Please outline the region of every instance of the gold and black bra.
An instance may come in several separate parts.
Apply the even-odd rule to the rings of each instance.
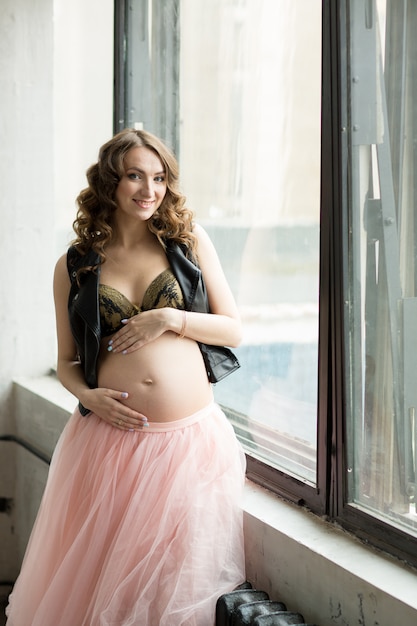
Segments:
[[[170,268],[167,268],[156,277],[146,289],[141,306],[134,304],[125,296],[116,289],[110,286],[102,284],[99,285],[99,305],[101,328],[101,336],[105,337],[114,333],[124,325],[120,321],[129,318],[143,311],[159,308],[169,307],[179,309],[184,309],[184,301],[182,292],[178,282]]]

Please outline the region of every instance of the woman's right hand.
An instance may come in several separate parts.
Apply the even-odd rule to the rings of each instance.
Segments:
[[[147,417],[125,405],[123,401],[128,398],[128,393],[105,388],[87,389],[79,399],[84,407],[94,413],[104,421],[116,428],[127,431],[140,430],[148,426],[148,421]]]

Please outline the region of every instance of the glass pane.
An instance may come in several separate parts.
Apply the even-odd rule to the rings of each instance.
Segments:
[[[316,453],[320,178],[321,54],[321,0],[182,0],[180,4],[180,158],[183,187],[197,220],[208,230],[215,244],[240,308],[245,328],[244,343],[237,351],[242,368],[216,386],[216,399],[227,409],[239,436],[250,453],[276,467],[314,484],[316,480]]]
[[[350,2],[350,67],[351,101],[350,154],[351,188],[349,259],[348,332],[346,345],[350,346],[347,363],[348,379],[348,501],[375,516],[417,535],[415,504],[416,475],[415,471],[417,386],[417,275],[416,271],[417,223],[415,219],[417,156],[415,148],[417,136],[417,48],[415,38],[417,23],[417,3],[379,0],[375,3],[356,0]]]

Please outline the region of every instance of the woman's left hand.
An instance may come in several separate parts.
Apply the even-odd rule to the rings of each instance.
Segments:
[[[156,309],[142,312],[126,320],[122,320],[124,327],[115,333],[109,342],[108,349],[109,352],[127,354],[137,350],[156,339],[164,333],[167,328],[164,320],[163,309]]]

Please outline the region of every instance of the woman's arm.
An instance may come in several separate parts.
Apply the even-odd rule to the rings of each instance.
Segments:
[[[57,374],[60,381],[70,392],[80,400],[83,393],[89,389],[85,381],[81,366],[77,358],[77,352],[70,328],[68,312],[68,300],[70,288],[70,283],[66,263],[66,255],[63,255],[58,261],[55,268],[53,285],[54,293],[57,339],[58,350],[57,365]]]
[[[198,241],[197,252],[198,259],[206,287],[211,313],[206,314],[187,312],[186,317],[186,323],[185,336],[207,344],[222,345],[237,347],[242,339],[242,327],[240,317],[235,300],[227,281],[216,251],[212,242],[205,230],[197,224],[194,231]],[[171,329],[178,333],[178,315],[176,315],[175,327]]]
[[[216,251],[207,233],[202,227],[197,225],[194,231],[197,237],[197,253],[200,267],[202,271],[207,292],[211,313],[186,312],[184,327],[184,312],[173,308],[162,308],[143,312],[127,321],[124,328],[117,332],[112,339],[112,351],[130,353],[148,343],[167,331],[171,331],[197,341],[214,345],[225,345],[236,348],[240,343],[242,338],[242,329],[240,317],[234,298],[223,271]]]
[[[81,365],[77,357],[77,351],[70,327],[68,311],[68,300],[70,289],[70,282],[67,269],[65,254],[58,261],[55,268],[53,285],[55,306],[58,351],[57,364],[57,374],[60,381],[66,389],[70,391],[86,408],[95,413],[101,418],[114,426],[124,429],[142,427],[147,418],[124,405],[122,401],[127,398],[127,394],[123,391],[100,388],[90,389],[85,380]],[[122,424],[117,424],[120,419]]]

